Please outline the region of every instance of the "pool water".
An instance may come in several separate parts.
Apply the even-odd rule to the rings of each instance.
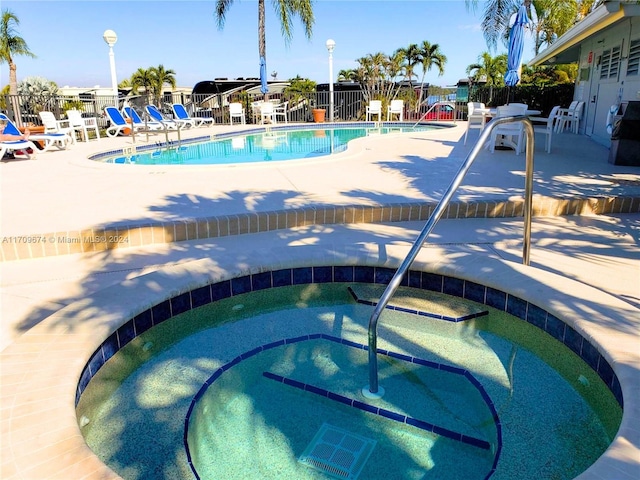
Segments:
[[[174,317],[141,334],[105,363],[85,389],[76,410],[87,444],[111,468],[125,479],[194,479],[194,469],[202,479],[287,478],[336,478],[298,461],[325,425],[372,443],[372,449],[360,466],[360,479],[468,479],[575,478],[604,452],[619,427],[622,412],[611,392],[581,359],[542,331],[503,312],[481,305],[489,314],[457,323],[395,311],[384,311],[379,326],[379,348],[467,371],[478,381],[493,406],[493,413],[482,393],[461,376],[380,355],[380,384],[387,392],[377,406],[487,442],[490,448],[482,448],[395,421],[274,380],[279,376],[363,401],[357,390],[368,383],[366,351],[326,339],[345,339],[354,344],[367,344],[367,325],[373,307],[356,303],[346,288],[362,284],[316,284],[269,289],[222,300]],[[323,335],[271,348],[260,348],[284,339],[298,339],[310,334]],[[400,287],[399,296],[410,300],[415,289]],[[242,355],[239,361],[212,380],[214,373]],[[472,310],[479,305],[454,298],[456,309],[464,302]]]
[[[444,127],[422,125],[415,127],[405,126],[370,128],[361,128],[341,127],[294,130],[288,129],[273,129],[258,133],[243,135],[236,135],[211,141],[188,144],[128,155],[103,158],[103,163],[112,163],[146,165],[209,165],[242,164],[261,162],[270,162],[319,157],[341,152],[346,150],[348,142],[354,139],[367,136],[394,133],[422,132]]]

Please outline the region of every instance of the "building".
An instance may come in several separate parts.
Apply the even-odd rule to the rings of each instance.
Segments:
[[[574,100],[585,101],[585,106],[579,130],[597,142],[607,146],[611,145],[611,136],[607,129],[609,113],[612,106],[640,100],[640,4],[635,1],[605,1],[546,49],[529,62],[530,66],[573,63],[577,62],[579,66],[579,73],[574,92]]]

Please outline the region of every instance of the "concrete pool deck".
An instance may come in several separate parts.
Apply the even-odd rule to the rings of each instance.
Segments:
[[[0,359],[2,395],[2,455],[0,467],[2,479],[81,478],[118,478],[91,455],[81,438],[73,411],[74,372],[82,367],[99,342],[113,326],[114,319],[131,313],[126,304],[154,302],[167,292],[151,293],[148,281],[171,290],[183,276],[230,275],[264,266],[309,261],[365,261],[394,266],[399,261],[424,222],[398,222],[298,225],[243,235],[204,238],[84,253],[60,254],[1,262],[2,340]],[[386,139],[382,136],[355,142],[355,148],[333,159],[244,167],[155,167],[92,164],[84,158],[91,153],[129,145],[130,139],[107,139],[73,146],[69,151],[39,154],[36,160],[1,163],[2,237],[85,230],[103,226],[173,221],[184,222],[204,217],[347,205],[373,206],[437,201],[473,144],[463,145],[464,123],[448,130]],[[582,329],[612,354],[617,374],[625,379],[625,419],[615,445],[583,478],[635,478],[640,470],[639,346],[640,320],[640,257],[639,248],[640,214],[617,213],[603,216],[547,216],[534,218],[531,269],[519,265],[522,218],[480,218],[443,220],[436,228],[422,261],[463,273],[474,268],[494,268],[504,281],[524,290],[527,282],[538,280],[553,284],[575,301],[575,311],[606,312],[609,320],[619,318],[625,328],[596,321]],[[583,137],[567,133],[555,136],[550,156],[537,144],[534,195],[552,198],[628,198],[633,210],[640,195],[640,169],[607,164],[608,150]],[[509,152],[482,152],[456,197],[459,202],[499,201],[523,195],[524,156]],[[215,126],[192,134],[223,131],[231,127]],[[461,256],[474,266],[462,265]]]

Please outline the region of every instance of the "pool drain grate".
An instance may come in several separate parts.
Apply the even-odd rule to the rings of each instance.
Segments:
[[[376,445],[376,441],[352,433],[328,424],[324,423],[300,457],[299,462],[316,469],[335,478],[355,480],[358,476]]]

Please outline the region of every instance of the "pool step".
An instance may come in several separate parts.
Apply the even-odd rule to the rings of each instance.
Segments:
[[[488,311],[482,305],[445,294],[416,288],[400,287],[385,307],[389,309],[452,322],[460,322],[487,315]],[[348,290],[357,303],[376,306],[387,285],[356,284],[348,287]]]

